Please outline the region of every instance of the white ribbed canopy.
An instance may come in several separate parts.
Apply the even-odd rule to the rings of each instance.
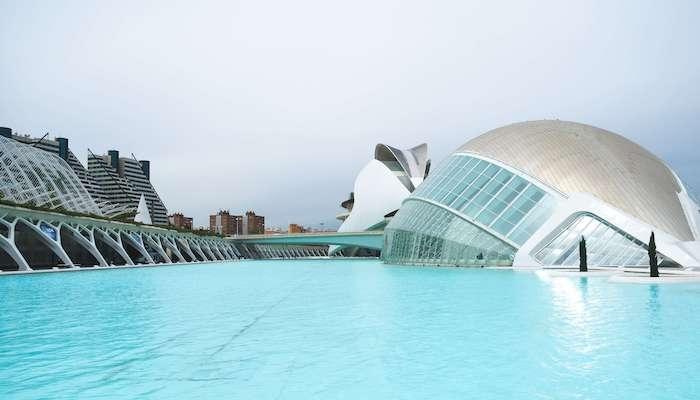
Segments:
[[[13,139],[0,136],[0,193],[4,199],[20,204],[29,203],[39,206],[54,209],[62,208],[67,210],[98,215],[102,215],[102,212],[70,166],[61,158],[53,154],[35,147],[17,141]]]
[[[563,193],[589,193],[635,217],[649,224],[672,234],[681,240],[693,240],[693,235],[678,197],[681,187],[673,173],[664,162],[637,144],[617,134],[592,126],[571,122],[555,120],[543,120],[517,123],[492,130],[469,141],[458,149],[457,153],[472,153],[500,161],[536,178]]]

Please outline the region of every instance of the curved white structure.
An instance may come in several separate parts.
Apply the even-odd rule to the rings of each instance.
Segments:
[[[386,229],[384,257],[387,262],[440,265],[504,265],[525,266],[578,264],[578,242],[582,236],[586,238],[589,264],[593,266],[648,266],[646,244],[652,231],[656,233],[657,250],[664,264],[689,267],[700,265],[700,209],[676,174],[661,160],[638,145],[616,134],[590,126],[566,121],[534,121],[514,124],[493,130],[465,143],[443,163],[418,190],[409,197]]]
[[[354,187],[354,197],[349,213],[337,232],[357,232],[369,230],[382,229],[386,224],[386,216],[395,211],[401,206],[401,202],[410,195],[426,176],[429,166],[429,161],[427,157],[427,144],[422,144],[407,150],[401,150],[379,143],[375,148],[375,158],[364,167],[357,176]]]
[[[102,212],[70,166],[62,158],[50,153],[0,135],[0,192],[4,199],[20,204],[31,204],[52,209],[62,209],[101,216]]]

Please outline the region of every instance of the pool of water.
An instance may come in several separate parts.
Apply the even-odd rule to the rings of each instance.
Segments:
[[[171,399],[175,398],[284,399],[452,399],[700,399],[700,284],[651,285],[610,283],[604,278],[550,278],[538,273],[500,270],[386,266],[376,261],[262,261],[0,277],[0,399]]]

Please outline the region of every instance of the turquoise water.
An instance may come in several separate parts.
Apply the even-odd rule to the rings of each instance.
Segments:
[[[700,284],[655,285],[611,284],[604,278],[548,278],[534,273],[497,270],[385,266],[375,261],[257,261],[249,262],[0,277],[0,399],[171,399],[175,398],[282,399],[696,399],[700,397]]]

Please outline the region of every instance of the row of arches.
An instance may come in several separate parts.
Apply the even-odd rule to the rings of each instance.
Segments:
[[[249,258],[258,259],[290,259],[303,258],[324,257],[328,257],[329,254],[327,245],[306,245],[254,244],[247,244],[243,247]]]
[[[152,264],[200,262],[232,260],[243,258],[233,244],[223,239],[217,238],[200,237],[168,231],[154,232],[117,227],[93,226],[75,222],[56,221],[4,215],[0,220],[0,271],[25,271],[47,269],[145,265]]]

